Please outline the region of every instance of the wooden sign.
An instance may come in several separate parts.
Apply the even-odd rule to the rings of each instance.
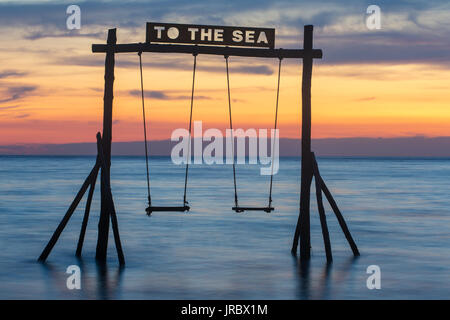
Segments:
[[[196,25],[174,24],[148,22],[146,32],[146,43],[167,43],[190,44],[196,44],[230,46],[258,47],[265,48],[274,48],[275,44],[275,29],[267,28],[238,27],[222,26]]]

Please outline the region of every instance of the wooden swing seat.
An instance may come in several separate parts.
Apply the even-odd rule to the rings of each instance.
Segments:
[[[236,212],[253,211],[264,211],[268,213],[269,213],[275,209],[272,207],[243,207],[237,206],[239,207],[232,207],[232,211],[233,210]]]
[[[186,205],[184,206],[150,206],[146,208],[147,215],[151,215],[152,212],[185,212],[190,210],[190,207]]]

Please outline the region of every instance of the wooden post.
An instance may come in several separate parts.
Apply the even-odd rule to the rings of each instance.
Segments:
[[[110,175],[111,155],[112,125],[113,90],[115,58],[114,47],[117,41],[116,34],[116,29],[109,29],[108,32],[107,44],[109,47],[106,54],[105,65],[105,74],[104,78],[105,82],[104,89],[104,103],[103,126],[102,144],[106,168],[101,170],[102,179],[100,184],[104,185],[104,181],[109,180]],[[96,251],[96,259],[100,261],[106,261],[108,244],[109,226],[110,213],[108,207],[107,195],[105,193],[105,188],[101,187],[101,210],[98,228],[98,237]]]
[[[304,53],[303,64],[302,87],[302,142],[301,165],[301,183],[300,206],[300,211],[291,252],[296,255],[298,243],[300,237],[300,259],[310,259],[310,191],[313,172],[312,168],[311,153],[311,84],[313,57],[313,25],[308,25],[304,27]]]
[[[121,244],[116,213],[112,195],[110,181],[107,174],[102,177],[104,180],[101,187],[105,189],[104,193],[106,196],[106,200],[111,219],[116,248],[119,260],[120,265],[124,265],[125,263],[123,252]],[[99,161],[102,169],[105,168],[106,164],[104,160],[101,134],[97,132],[97,148],[99,157]]]

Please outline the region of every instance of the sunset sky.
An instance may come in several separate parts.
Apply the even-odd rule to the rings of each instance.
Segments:
[[[312,96],[313,138],[346,137],[450,136],[450,3],[446,1],[362,1],[353,0],[333,1],[180,1],[0,1],[0,144],[92,142],[101,128],[103,98],[104,54],[90,52],[92,43],[106,43],[107,28],[117,27],[118,43],[144,42],[146,21],[199,24],[276,27],[276,47],[301,49],[304,24],[314,24],[314,47],[323,50],[323,59],[314,61]],[[188,55],[143,53],[149,139],[168,139],[174,129],[187,127],[188,123],[193,57]],[[234,128],[272,128],[275,111],[277,60],[231,57],[230,62]],[[139,70],[137,54],[119,54],[116,58],[113,141],[142,140],[142,113],[139,94]],[[220,56],[199,56],[193,120],[202,120],[205,127],[226,128],[228,119],[225,62]],[[280,100],[279,125],[281,137],[300,138],[301,98],[301,60],[283,61]],[[379,5],[382,12],[381,30],[368,30],[365,23],[366,9],[369,4]],[[71,3],[81,7],[81,30],[66,30],[66,8]]]

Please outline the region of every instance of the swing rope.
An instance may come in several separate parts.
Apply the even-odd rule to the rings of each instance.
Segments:
[[[279,99],[280,85],[280,81],[282,57],[279,57],[278,74],[277,89],[275,114],[274,129],[274,138],[272,142],[272,147],[271,154],[272,152],[271,171],[270,183],[269,192],[269,202],[268,207],[271,207],[272,202],[272,198],[273,176],[273,169],[274,157],[275,153],[274,153],[276,138],[277,140],[277,123],[278,113]]]
[[[179,207],[175,206],[151,206],[150,183],[150,172],[149,167],[148,146],[147,139],[146,116],[145,112],[143,74],[142,57],[142,52],[138,52],[139,59],[140,73],[141,90],[142,108],[143,119],[144,133],[145,151],[146,165],[147,187],[148,199],[148,208],[146,209],[147,215],[150,216],[152,212],[157,211],[189,211],[190,207],[189,209],[187,198],[187,192],[188,174],[190,157],[190,153],[192,126],[192,121],[194,98],[195,81],[197,53],[193,54],[194,58],[193,75],[192,89],[190,110],[189,131],[188,152],[187,152],[185,177],[184,190],[183,202],[183,206]]]
[[[143,75],[142,58],[142,51],[138,52],[140,69],[141,94],[142,106],[143,117],[144,139],[145,147],[146,169],[147,186],[148,200],[148,204],[150,208],[151,206],[150,183],[149,167],[148,152],[147,136],[146,121],[144,95]]]
[[[184,191],[183,204],[186,205],[188,204],[187,197],[187,192],[188,174],[190,158],[191,140],[192,122],[193,108],[194,100],[195,78],[196,70],[197,52],[192,55],[194,56],[193,73],[192,88],[191,97],[190,110],[189,131],[188,149],[187,154],[186,161],[185,180]]]
[[[274,210],[271,206],[272,202],[273,178],[273,166],[275,154],[274,150],[277,137],[276,131],[277,129],[278,112],[279,106],[279,97],[281,77],[281,73],[282,57],[279,57],[276,100],[275,113],[274,128],[275,132],[272,144],[271,158],[272,158],[270,183],[269,190],[269,201],[267,207],[239,207],[238,204],[237,186],[236,177],[236,173],[234,155],[234,142],[232,120],[231,95],[230,90],[229,69],[229,65],[228,56],[224,56],[226,63],[227,80],[228,98],[229,114],[230,132],[232,144],[231,146],[233,161],[233,179],[234,183],[235,205],[236,206],[232,208],[237,212],[242,212],[248,210],[261,210],[266,212],[270,212]]]
[[[234,185],[234,189],[235,207],[238,207],[238,198],[237,191],[236,174],[235,164],[234,153],[234,141],[233,132],[232,119],[231,98],[230,88],[229,71],[229,64],[228,62],[229,56],[224,56],[226,63],[227,83],[228,95],[229,117],[231,141],[232,159]]]

